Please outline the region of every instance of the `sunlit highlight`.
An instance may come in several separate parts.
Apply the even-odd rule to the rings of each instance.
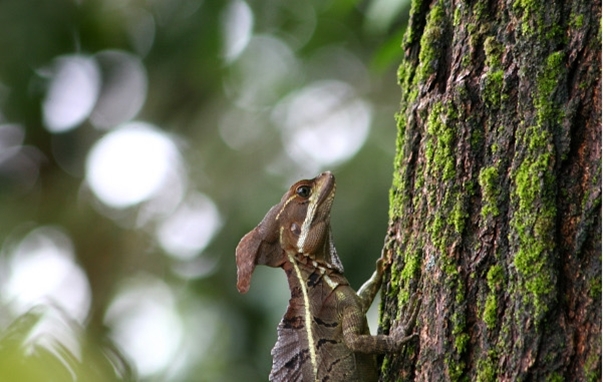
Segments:
[[[156,36],[156,23],[153,14],[144,8],[142,7],[121,7],[125,11],[125,15],[128,21],[124,26],[125,26],[130,38],[131,43],[135,51],[142,57],[146,56],[152,47]]]
[[[168,175],[180,161],[178,151],[173,141],[164,133],[152,125],[141,122],[132,122],[108,134],[95,145],[89,154],[86,165],[86,178],[92,190],[99,199],[109,206],[120,208],[131,206],[152,197],[165,182]]]
[[[101,74],[96,62],[93,58],[78,55],[64,56],[56,59],[50,86],[42,105],[44,124],[49,131],[56,133],[67,131],[75,127],[87,118],[95,105],[101,85]]]
[[[231,74],[225,82],[225,88],[228,96],[232,97],[239,106],[245,109],[254,110],[267,107],[277,102],[285,90],[290,87],[299,79],[299,69],[298,62],[292,51],[282,40],[269,36],[254,36],[231,67]]]
[[[118,50],[109,50],[98,53],[96,57],[103,73],[103,85],[97,102],[91,114],[90,119],[95,126],[103,128],[112,128],[135,117],[143,105],[147,94],[147,77],[145,68],[138,57]]]
[[[166,368],[169,362],[175,357],[182,341],[183,333],[182,323],[176,312],[175,300],[172,292],[168,286],[160,280],[149,277],[140,277],[132,280],[124,286],[123,290],[111,304],[106,314],[106,322],[111,329],[111,337],[125,352],[133,361],[140,376],[145,377],[157,373]]]
[[[39,164],[44,161],[44,156],[37,148],[32,146],[22,145],[25,137],[25,130],[22,125],[14,124],[0,124],[0,179],[5,190],[10,189],[24,193],[34,187],[39,175]]]
[[[181,259],[189,259],[197,255],[208,243],[220,227],[221,221],[219,213],[214,203],[209,198],[202,194],[193,194],[187,198],[184,202],[174,213],[161,223],[158,229],[158,237],[163,248],[169,253]]]
[[[253,24],[253,14],[246,1],[236,0],[230,3],[225,10],[222,18],[223,40],[223,55],[226,62],[231,62],[238,57],[245,48],[250,40]]]
[[[83,321],[87,315],[90,304],[90,290],[86,276],[83,271],[74,261],[73,246],[68,236],[62,231],[53,227],[40,227],[28,234],[19,244],[9,258],[9,275],[4,286],[4,299],[10,303],[16,313],[21,313],[37,304],[50,302],[61,307],[73,318],[79,321]]]
[[[355,154],[363,145],[368,135],[372,115],[370,105],[356,95],[354,89],[348,84],[338,81],[324,81],[318,83],[314,83],[286,98],[284,102],[277,107],[273,117],[277,126],[282,127],[282,137],[287,154],[298,163],[302,164],[310,170],[316,171],[319,167],[337,164],[347,160]]]

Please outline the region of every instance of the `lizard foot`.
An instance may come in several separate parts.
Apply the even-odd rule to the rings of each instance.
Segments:
[[[418,291],[413,294],[410,299],[405,313],[404,314],[403,322],[394,330],[394,334],[397,342],[401,345],[405,344],[418,335],[418,333],[412,332],[415,325],[417,316],[420,308],[420,300],[421,292]]]

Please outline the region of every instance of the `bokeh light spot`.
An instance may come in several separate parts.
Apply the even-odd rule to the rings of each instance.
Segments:
[[[75,127],[87,118],[93,109],[97,99],[101,85],[101,74],[95,59],[81,55],[62,56],[55,60],[50,86],[42,105],[43,115],[45,125],[48,130],[55,133],[67,131]]]
[[[225,82],[225,88],[227,95],[233,98],[238,106],[248,110],[260,110],[272,105],[300,79],[299,64],[291,49],[281,40],[270,36],[254,36],[232,66],[230,75]]]
[[[123,208],[143,201],[151,197],[161,188],[171,171],[176,167],[180,167],[180,157],[175,144],[167,135],[152,125],[141,122],[131,122],[106,135],[92,149],[88,157],[86,167],[86,178],[91,188],[97,197],[107,205],[118,208]]]
[[[67,312],[73,318],[81,322],[86,318],[90,304],[90,290],[87,278],[84,272],[74,261],[73,245],[69,237],[61,230],[55,227],[44,226],[34,230],[24,237],[11,254],[8,261],[8,268],[9,272],[3,288],[4,300],[8,301],[16,313],[22,313],[37,304],[50,302],[59,306]]]
[[[182,323],[176,311],[175,300],[171,290],[163,281],[148,276],[143,277],[136,277],[125,283],[121,291],[109,307],[105,319],[106,323],[111,329],[111,337],[125,352],[134,362],[140,376],[145,377],[157,373],[166,368],[177,352],[182,341],[183,333]]]
[[[98,53],[96,57],[103,73],[103,85],[97,102],[90,116],[91,122],[96,126],[102,128],[112,128],[135,117],[144,103],[147,93],[147,77],[145,68],[138,57],[118,50],[109,50]]]
[[[370,104],[357,96],[355,91],[349,84],[339,81],[321,81],[310,85],[287,97],[281,104],[277,106],[273,116],[274,123],[281,128],[282,137],[287,154],[298,163],[303,164],[310,171],[317,171],[319,167],[337,164],[347,160],[355,154],[363,145],[368,135],[372,114]]]
[[[238,57],[250,41],[253,24],[254,20],[252,11],[246,2],[239,0],[235,0],[230,3],[225,10],[222,16],[223,42],[223,55],[226,62],[231,62]]]
[[[158,235],[161,245],[166,251],[175,256],[182,259],[190,259],[199,253],[208,243],[220,227],[221,221],[219,213],[214,203],[207,196],[197,193],[188,197],[174,213],[162,222],[158,228]]]
[[[5,192],[16,191],[16,193],[25,193],[34,187],[39,175],[39,165],[44,162],[44,156],[35,146],[22,146],[25,136],[25,130],[21,125],[15,124],[0,124],[0,178],[2,185],[0,188],[0,193]]]

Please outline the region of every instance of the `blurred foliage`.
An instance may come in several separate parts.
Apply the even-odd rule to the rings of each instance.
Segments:
[[[408,1],[295,1],[105,0],[5,0],[0,3],[0,298],[0,376],[21,372],[19,380],[79,380],[266,381],[271,365],[270,350],[276,338],[275,329],[289,298],[283,271],[259,268],[254,275],[250,292],[242,297],[235,288],[234,250],[240,238],[257,224],[293,181],[330,169],[336,174],[338,189],[332,216],[333,235],[349,281],[356,288],[371,274],[385,235],[395,133],[394,115],[401,96],[394,77],[409,6]],[[180,159],[165,173],[161,191],[130,205],[110,206],[91,185],[91,152],[103,139],[133,121],[143,121],[175,145]],[[172,254],[160,235],[172,213],[197,206],[211,216],[211,205],[218,211],[209,242],[195,242],[196,254]],[[72,113],[86,101],[84,85],[91,86],[100,83],[89,109],[71,124],[53,121],[53,104],[65,99]],[[84,71],[84,81],[55,94],[53,85],[70,64]],[[346,121],[330,130],[321,123]],[[76,305],[67,308],[54,298]],[[369,117],[367,136],[362,121]],[[135,355],[149,350],[143,361]],[[42,327],[50,334],[36,337]]]
[[[47,306],[33,309],[19,316],[9,327],[4,329],[0,341],[0,379],[8,381],[61,381],[78,380],[95,382],[132,380],[133,376],[128,364],[111,345],[92,342],[77,324],[72,322],[71,318],[55,307]]]

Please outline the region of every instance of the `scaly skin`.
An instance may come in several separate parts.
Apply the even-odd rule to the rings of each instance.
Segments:
[[[384,270],[390,263],[384,253],[377,262],[376,271],[357,293],[350,286],[343,274],[343,269],[334,247],[330,230],[330,212],[335,191],[335,182],[332,173],[326,172],[310,180],[296,182],[283,197],[280,203],[271,208],[261,223],[241,240],[236,250],[236,261],[238,268],[238,289],[243,293],[247,292],[254,267],[258,264],[283,268],[287,275],[291,296],[287,311],[278,327],[278,340],[272,351],[273,361],[270,380],[277,382],[293,382],[337,381],[362,382],[377,381],[378,375],[375,354],[400,351],[405,343],[416,335],[411,332],[419,307],[417,294],[413,296],[409,318],[389,335],[370,335],[365,315],[380,287]]]

